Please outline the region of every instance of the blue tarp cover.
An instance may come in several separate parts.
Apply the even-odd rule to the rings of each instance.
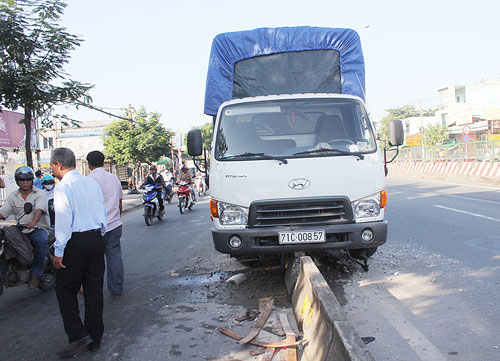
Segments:
[[[365,75],[364,62],[360,40],[357,32],[351,29],[336,28],[304,27],[259,28],[254,30],[218,34],[213,40],[208,69],[206,87],[204,112],[208,115],[216,115],[220,105],[224,102],[232,99],[234,70],[235,64],[242,60],[271,54],[312,50],[337,50],[340,55],[341,90],[343,94],[355,95],[363,99],[365,98]]]

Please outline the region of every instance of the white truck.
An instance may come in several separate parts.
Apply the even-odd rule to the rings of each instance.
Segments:
[[[215,249],[247,262],[264,255],[277,254],[283,255],[303,251],[318,252],[345,248],[353,258],[365,260],[363,266],[367,269],[366,261],[387,238],[387,221],[383,218],[388,195],[385,189],[386,151],[379,150],[374,127],[365,108],[364,62],[358,34],[352,29],[305,27],[283,27],[219,34],[213,41],[206,84],[205,113],[213,116],[214,129],[209,162],[210,211],[213,223],[212,233]],[[193,157],[203,153],[200,129],[188,132],[188,153]],[[390,146],[403,144],[403,129],[400,121],[390,121],[388,134]]]

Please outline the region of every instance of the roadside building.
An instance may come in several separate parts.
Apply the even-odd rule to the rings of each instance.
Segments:
[[[435,115],[448,127],[450,134],[450,138],[454,139],[458,142],[463,142],[464,132],[464,127],[470,138],[471,141],[477,141],[495,139],[500,139],[500,77],[494,79],[484,80],[472,84],[458,85],[447,85],[437,88],[438,102],[438,110]]]

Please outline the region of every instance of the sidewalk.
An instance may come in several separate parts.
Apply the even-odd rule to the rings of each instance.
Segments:
[[[135,209],[141,206],[142,206],[142,195],[141,193],[137,194],[127,194],[127,191],[124,191],[124,193],[122,203],[122,213],[126,213],[127,212]]]

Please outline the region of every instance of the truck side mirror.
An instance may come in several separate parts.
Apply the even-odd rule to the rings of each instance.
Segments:
[[[191,156],[199,156],[202,154],[203,148],[202,138],[200,129],[195,129],[188,132],[187,141],[188,154]]]
[[[388,142],[390,146],[399,146],[403,144],[404,140],[404,133],[403,128],[402,121],[398,119],[394,119],[389,121],[388,128]]]

